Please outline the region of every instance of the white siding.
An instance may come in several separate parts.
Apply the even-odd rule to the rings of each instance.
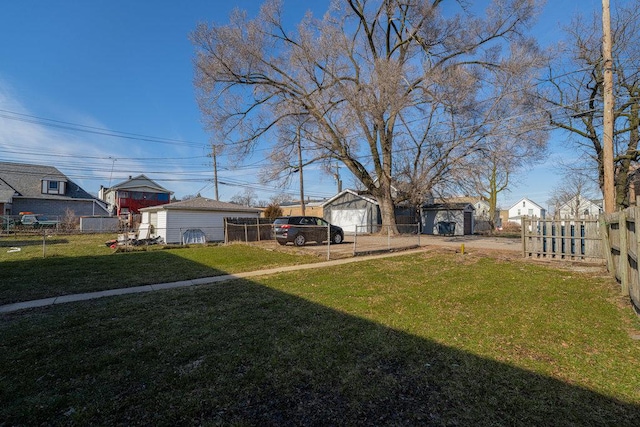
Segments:
[[[540,218],[544,218],[546,215],[546,211],[530,200],[525,198],[524,198],[510,208],[508,212],[508,221],[517,223],[521,225],[521,216],[531,216]]]
[[[231,217],[243,217],[258,218],[260,213],[234,212],[204,211],[167,210],[162,212],[167,214],[167,220],[168,228],[166,232],[165,242],[170,243],[181,243],[182,239],[182,233],[188,229],[199,229],[204,232],[207,241],[224,241],[224,218]],[[158,228],[160,228],[160,211],[158,217]]]
[[[597,216],[602,213],[602,209],[598,205],[587,199],[576,200],[576,197],[571,199],[571,200],[560,207],[558,213],[561,218],[580,216],[580,217],[587,216]]]
[[[155,232],[155,234],[162,237],[165,243],[168,243],[167,228],[167,214],[166,216],[167,211],[161,210],[157,212],[157,226]]]
[[[154,236],[161,236],[167,244],[178,244],[182,243],[182,234],[188,229],[200,229],[205,234],[207,242],[216,241],[224,241],[225,236],[224,231],[224,218],[234,217],[253,218],[259,218],[259,213],[201,210],[169,210],[162,209],[155,211],[142,213],[142,223],[154,225]]]

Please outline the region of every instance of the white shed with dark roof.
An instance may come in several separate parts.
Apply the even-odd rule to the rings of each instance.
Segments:
[[[252,208],[231,203],[223,202],[201,197],[197,197],[188,200],[139,209],[142,216],[141,229],[151,228],[151,237],[161,236],[167,244],[183,243],[185,236],[190,236],[194,233],[188,230],[200,230],[205,237],[206,241],[225,241],[225,218],[260,218],[260,209]]]

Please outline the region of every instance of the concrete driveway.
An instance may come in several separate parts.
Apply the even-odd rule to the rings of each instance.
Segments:
[[[364,235],[360,236],[346,235],[343,243],[338,245],[332,245],[328,248],[326,244],[309,243],[302,247],[296,247],[290,244],[283,246],[278,245],[275,241],[263,242],[263,245],[273,246],[282,250],[295,250],[314,253],[322,257],[326,256],[328,249],[330,253],[330,259],[336,259],[354,256],[354,254],[365,254],[393,250],[400,250],[419,247],[449,247],[459,249],[464,244],[465,250],[482,249],[507,251],[515,253],[522,251],[521,239],[471,235],[465,236],[404,235],[392,237],[377,235]]]

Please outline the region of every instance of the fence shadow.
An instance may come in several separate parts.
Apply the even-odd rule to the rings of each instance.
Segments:
[[[8,386],[2,396],[8,405],[0,413],[8,424],[56,424],[60,423],[111,424],[309,425],[637,425],[640,408],[567,383],[463,351],[365,319],[251,281],[239,280],[222,285],[100,300],[50,309],[26,317],[35,323],[25,327],[21,315],[3,316],[3,352],[0,374]],[[36,351],[41,358],[36,366],[27,366],[29,359],[23,355]],[[43,389],[64,399],[37,400]],[[12,323],[19,331],[9,330]]]

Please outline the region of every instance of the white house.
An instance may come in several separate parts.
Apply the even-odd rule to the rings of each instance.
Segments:
[[[225,218],[259,218],[261,210],[230,203],[222,202],[202,197],[197,197],[188,200],[139,209],[142,216],[140,229],[151,230],[151,237],[161,236],[165,243],[182,243],[187,235],[193,235],[194,230],[204,237],[205,241],[225,241],[225,235],[224,222]]]
[[[546,216],[546,210],[536,203],[527,198],[523,198],[516,203],[508,210],[508,221],[517,223],[521,225],[521,217],[524,216],[532,217],[545,218]]]
[[[556,213],[561,218],[571,217],[596,216],[600,215],[603,211],[602,204],[602,200],[592,200],[576,195],[568,201],[561,205]]]

